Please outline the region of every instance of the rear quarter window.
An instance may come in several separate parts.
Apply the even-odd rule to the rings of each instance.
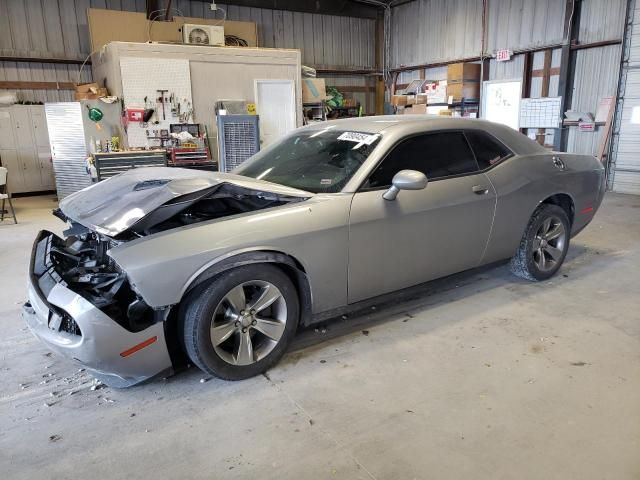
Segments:
[[[475,154],[480,170],[486,169],[494,165],[500,161],[512,155],[512,152],[500,142],[492,136],[482,131],[476,130],[469,130],[464,133]]]

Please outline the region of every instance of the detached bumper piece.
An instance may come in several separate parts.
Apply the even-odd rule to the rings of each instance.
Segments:
[[[30,300],[24,304],[22,315],[33,334],[53,350],[80,363],[106,384],[118,388],[134,385],[164,372],[170,371],[172,366],[166,344],[163,322],[157,322],[140,331],[133,332],[126,329],[88,300],[67,286],[50,253],[64,240],[49,232],[41,231],[36,239],[32,253],[28,291]]]

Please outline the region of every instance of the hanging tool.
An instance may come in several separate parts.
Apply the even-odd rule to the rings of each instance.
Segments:
[[[164,120],[166,120],[165,106],[166,102],[165,95],[168,91],[169,90],[158,89],[157,92],[160,93],[160,97],[158,98],[158,102],[162,104],[163,121]]]

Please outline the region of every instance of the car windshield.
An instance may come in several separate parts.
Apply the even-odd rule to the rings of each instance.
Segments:
[[[330,127],[323,130],[304,130],[291,134],[275,144],[258,153],[233,171],[233,173],[267,181],[315,193],[331,193],[340,191],[365,161],[380,140],[380,135],[368,133],[334,129]]]

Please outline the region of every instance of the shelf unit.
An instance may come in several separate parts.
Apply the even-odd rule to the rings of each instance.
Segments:
[[[8,169],[8,185],[10,193],[41,192],[55,190],[55,184],[48,131],[44,105],[12,105],[14,106],[0,108],[0,164]]]
[[[479,99],[462,99],[459,101],[450,103],[446,102],[434,103],[428,103],[427,105],[428,107],[433,106],[445,106],[450,109],[454,109],[461,108],[461,116],[464,116],[465,112],[472,108],[477,109],[479,108]]]
[[[355,117],[359,116],[360,107],[360,103],[353,106],[349,106],[329,107],[329,115],[331,119]],[[338,114],[335,116],[331,116],[334,111]]]
[[[322,102],[307,103],[303,103],[302,107],[303,113],[303,120],[305,125],[307,125],[314,122],[325,121],[327,120],[327,108],[325,102],[321,101]],[[313,118],[308,118],[311,116]]]

